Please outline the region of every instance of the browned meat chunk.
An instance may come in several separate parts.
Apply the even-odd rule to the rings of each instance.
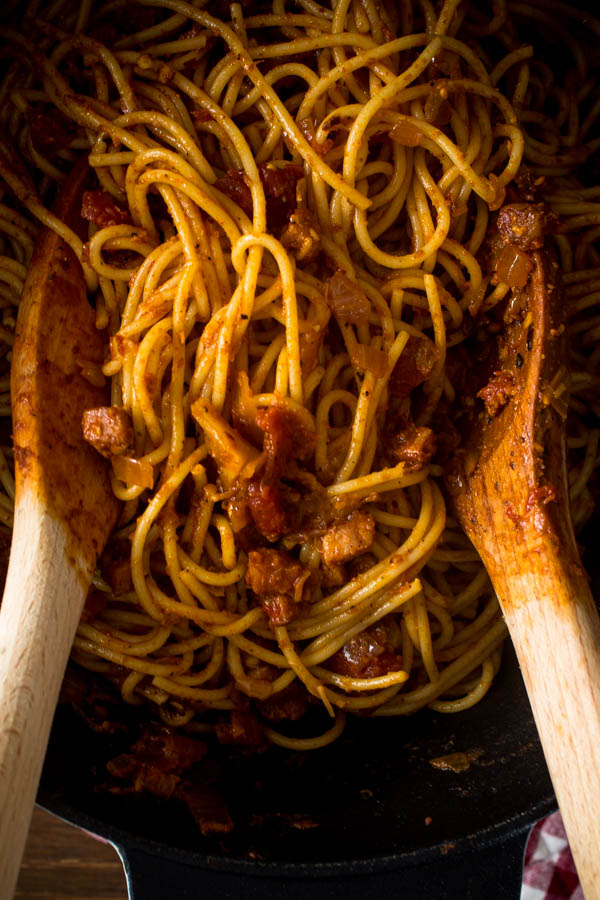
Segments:
[[[339,674],[352,677],[363,678],[381,677],[391,671],[396,671],[402,669],[402,658],[396,652],[399,636],[397,626],[382,621],[353,637],[331,657],[328,664],[331,669]]]
[[[370,548],[374,540],[375,532],[375,522],[370,513],[356,510],[344,521],[333,525],[323,536],[321,554],[324,563],[329,566],[344,563]]]
[[[498,213],[497,226],[499,234],[505,243],[511,243],[517,246],[520,250],[527,251],[539,249],[543,246],[545,234],[556,232],[558,219],[543,202],[537,203],[517,203],[505,205]]]
[[[326,283],[325,298],[335,317],[342,322],[358,324],[368,321],[370,309],[370,303],[367,297],[358,284],[347,276],[339,269]]]
[[[246,582],[256,595],[293,594],[296,590],[306,579],[308,571],[301,563],[286,552],[269,548],[250,551],[248,558],[248,568],[246,574]]]
[[[320,252],[321,240],[316,221],[311,211],[305,207],[298,207],[291,217],[283,231],[280,239],[283,246],[290,250],[299,262],[312,262]]]
[[[412,390],[427,379],[439,357],[439,352],[434,343],[427,338],[416,337],[411,335],[390,376],[389,385],[391,393],[397,397],[407,397]]]
[[[110,406],[93,408],[85,411],[83,415],[82,423],[84,439],[105,457],[109,458],[113,455],[125,454],[133,445],[133,429],[129,413],[123,408]]]
[[[389,442],[386,448],[396,462],[405,462],[406,471],[417,471],[430,462],[437,448],[436,436],[430,428],[417,426],[410,422],[406,427],[396,433],[389,436]]]
[[[478,392],[477,396],[484,401],[488,415],[493,418],[500,412],[515,393],[515,385],[513,375],[509,372],[502,370],[494,373],[488,384]]]
[[[131,224],[132,221],[128,211],[124,210],[116,204],[113,198],[108,192],[101,190],[93,190],[83,192],[82,200],[81,217],[94,223],[100,228],[122,224]]]

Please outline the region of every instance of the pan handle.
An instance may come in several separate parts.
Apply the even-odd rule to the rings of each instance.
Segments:
[[[198,900],[202,897],[215,896],[222,900],[265,900],[270,897],[286,900],[345,900],[359,897],[363,900],[453,900],[481,900],[518,900],[520,895],[524,850],[529,829],[519,829],[500,843],[475,848],[466,852],[449,852],[425,863],[381,870],[366,871],[357,868],[353,873],[351,863],[342,876],[322,875],[317,865],[304,877],[285,877],[280,874],[272,875],[266,867],[259,875],[225,869],[222,862],[215,861],[215,867],[199,867],[174,858],[153,854],[138,846],[116,847],[124,865],[130,900],[162,900],[166,897],[176,897],[180,900]]]

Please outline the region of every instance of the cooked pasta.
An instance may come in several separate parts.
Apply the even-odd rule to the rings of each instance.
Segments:
[[[489,3],[338,0],[329,6],[308,0],[226,4],[164,0],[31,3],[18,26],[0,31],[9,61],[0,89],[0,175],[5,185],[0,205],[0,343],[8,366],[16,309],[39,226],[54,228],[78,255],[107,345],[105,364],[85,366],[86,377],[107,385],[108,405],[84,416],[84,436],[111,461],[113,490],[122,503],[121,519],[100,562],[71,654],[75,664],[114,683],[126,704],[145,705],[165,724],[231,741],[310,749],[330,743],[342,733],[346,714],[407,715],[425,706],[447,714],[471,707],[486,694],[498,670],[506,630],[486,572],[444,503],[442,472],[455,443],[453,412],[469,339],[527,282],[527,248],[508,241],[508,259],[489,250],[499,208],[527,203],[557,248],[572,316],[573,353],[570,485],[574,519],[581,526],[594,508],[589,483],[598,464],[598,350],[600,283],[600,188],[579,172],[600,148],[595,62],[563,27],[581,28],[577,11],[554,0]],[[81,154],[89,156],[90,182],[81,202],[88,235],[83,239],[50,213],[52,196]],[[0,445],[0,521],[10,528],[14,493],[10,450]],[[570,70],[559,80],[541,51],[559,36],[571,52]],[[1,371],[0,415],[9,416],[7,367]],[[304,716],[306,708],[325,711],[320,724]],[[600,37],[600,24],[587,17],[584,28]]]

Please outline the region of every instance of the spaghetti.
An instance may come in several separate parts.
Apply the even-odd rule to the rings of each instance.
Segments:
[[[481,4],[339,0],[328,7],[309,1],[225,5],[177,0],[32,3],[18,31],[1,31],[10,62],[0,89],[0,174],[6,185],[0,208],[0,340],[8,363],[15,315],[39,223],[57,231],[80,258],[108,349],[104,367],[83,364],[90,380],[110,382],[110,405],[85,415],[84,434],[111,461],[114,492],[123,504],[121,520],[101,561],[73,647],[73,662],[114,682],[126,704],[149,705],[165,724],[234,741],[310,749],[331,742],[343,731],[345,714],[407,715],[425,706],[444,713],[466,709],[484,697],[498,669],[506,630],[482,563],[446,509],[439,479],[452,442],[458,351],[486,316],[521,286],[510,266],[490,265],[487,243],[498,210],[517,193],[533,192],[562,222],[556,240],[573,317],[575,371],[572,377],[571,496],[576,523],[581,525],[594,507],[588,483],[598,463],[597,399],[600,280],[600,188],[580,182],[579,167],[599,149],[597,85],[585,54],[558,22],[566,16],[577,30],[579,13],[557,1]],[[47,211],[51,194],[81,153],[87,154],[95,183],[82,199],[89,235],[83,240]],[[566,41],[574,64],[560,85],[537,47],[522,44],[528,32]],[[10,527],[14,487],[7,444],[0,453],[0,521]],[[314,738],[285,725],[313,705],[332,717]],[[0,376],[0,415],[9,416],[7,369]],[[585,27],[600,36],[600,24],[586,17]]]

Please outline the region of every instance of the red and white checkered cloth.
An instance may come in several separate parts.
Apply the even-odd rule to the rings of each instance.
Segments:
[[[560,812],[556,812],[537,823],[530,833],[525,854],[521,900],[584,900],[573,860],[567,840]]]

